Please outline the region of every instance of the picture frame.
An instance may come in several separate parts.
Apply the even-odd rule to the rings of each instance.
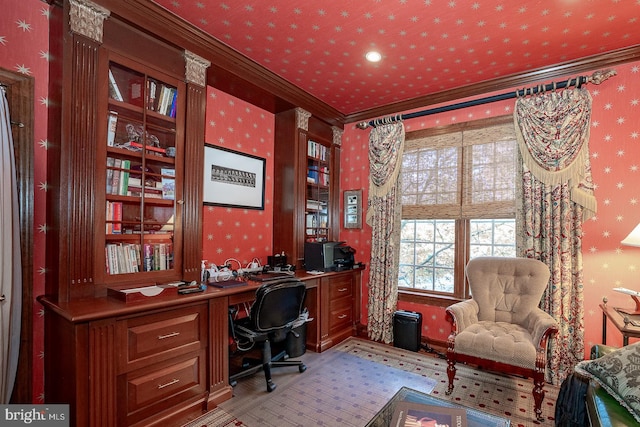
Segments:
[[[238,208],[264,210],[266,159],[226,148],[204,143],[204,168],[203,205],[211,205]]]
[[[344,190],[344,212],[343,227],[346,229],[357,229],[362,228],[362,190]]]

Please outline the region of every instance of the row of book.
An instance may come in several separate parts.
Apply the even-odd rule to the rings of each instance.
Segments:
[[[150,110],[158,112],[160,114],[175,118],[176,114],[177,96],[177,89],[155,81],[156,80],[147,80],[148,90],[148,107]]]
[[[173,268],[173,245],[169,243],[145,244],[144,245],[129,243],[113,243],[105,245],[106,269],[108,275],[155,271],[164,270],[168,270]]]
[[[329,173],[329,168],[325,166],[319,167],[321,166],[309,166],[307,173],[307,182],[327,186],[329,185],[330,176]]]
[[[161,168],[161,177],[159,181],[151,179],[142,180],[142,176],[139,171],[131,173],[131,160],[107,157],[106,194],[127,196],[142,197],[143,193],[145,198],[155,198],[169,200],[175,200],[175,169],[169,168]]]
[[[324,161],[328,161],[327,155],[328,151],[327,147],[321,144],[311,140],[308,140],[308,151],[307,156]]]
[[[122,202],[114,202],[106,201],[106,234],[122,234],[122,212],[123,206]]]

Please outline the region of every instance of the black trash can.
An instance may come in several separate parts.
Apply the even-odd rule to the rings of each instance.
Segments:
[[[306,334],[307,326],[305,321],[302,324],[291,329],[291,330],[287,335],[285,342],[285,350],[287,354],[290,358],[294,358],[298,357],[302,355],[306,352]]]

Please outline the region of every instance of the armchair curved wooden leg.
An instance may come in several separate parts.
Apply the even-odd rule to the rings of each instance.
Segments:
[[[447,372],[449,384],[448,382],[448,388],[445,394],[449,396],[452,392],[454,387],[454,380],[456,372],[455,364],[455,360],[451,359],[452,358],[447,358]]]
[[[537,421],[543,421],[541,406],[545,395],[544,386],[544,373],[540,374],[536,373],[534,380],[533,396],[534,398],[534,409]]]

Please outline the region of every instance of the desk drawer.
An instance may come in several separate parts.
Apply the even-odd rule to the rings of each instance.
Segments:
[[[206,334],[207,306],[201,305],[169,310],[164,312],[122,320],[118,322],[118,340],[120,351],[119,364],[121,372],[163,361],[181,354],[192,352],[206,347],[207,338]]]
[[[332,334],[346,327],[351,326],[353,318],[353,310],[351,298],[343,298],[336,301],[332,301],[329,314],[329,333]]]
[[[329,284],[329,296],[330,302],[341,298],[347,297],[351,297],[353,293],[353,287],[352,278],[349,274],[348,276],[333,278]]]
[[[203,350],[197,353],[183,356],[161,363],[149,366],[120,376],[118,382],[118,402],[120,419],[126,419],[126,425],[130,425],[142,420],[146,420],[189,399],[203,397],[206,391],[205,365],[206,361],[206,351]]]

